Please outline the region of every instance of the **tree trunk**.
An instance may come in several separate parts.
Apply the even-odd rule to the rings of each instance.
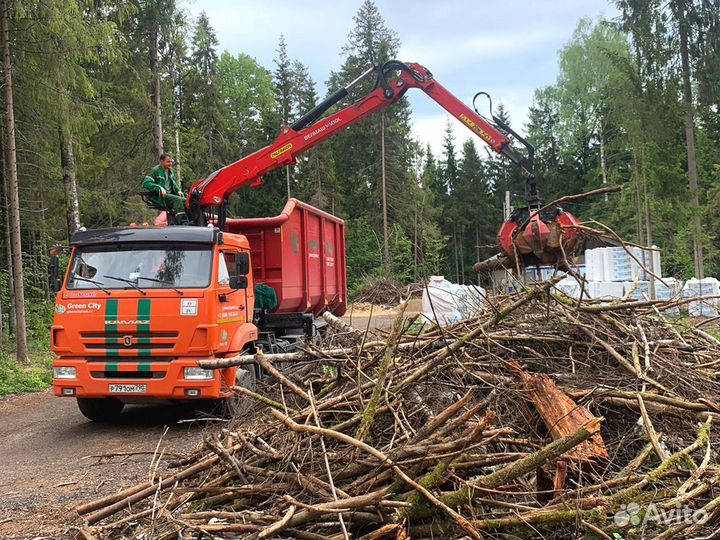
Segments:
[[[155,16],[150,34],[150,66],[152,82],[151,81],[150,95],[153,114],[153,140],[155,155],[157,159],[163,152],[163,136],[160,87],[160,71],[159,64],[157,16]]]
[[[635,189],[636,211],[636,242],[642,246],[643,241],[643,219],[642,202],[641,189],[640,187],[641,181],[637,159],[637,150],[633,154],[632,166],[633,170],[633,175],[635,179]]]
[[[413,280],[417,282],[418,280],[418,219],[418,207],[417,202],[414,206],[414,216],[413,239]]]
[[[681,67],[683,84],[683,102],[685,106],[685,128],[687,155],[689,185],[691,198],[692,222],[694,256],[695,276],[699,279],[704,279],[703,250],[697,172],[693,105],[688,46],[688,24],[684,6],[680,6],[675,13],[678,25],[680,44]]]
[[[607,167],[606,154],[604,134],[604,125],[601,118],[599,121],[598,133],[599,137],[600,149],[601,167],[603,188],[607,183]],[[604,195],[604,201],[608,203],[608,195],[606,192]]]
[[[641,169],[642,180],[643,178],[644,200],[644,208],[646,231],[646,236],[645,240],[649,255],[650,254],[648,267],[651,273],[655,273],[653,252],[651,251],[654,241],[653,239],[652,224],[649,199],[650,200],[648,184],[644,169],[644,158]],[[651,274],[649,277],[649,283],[650,299],[655,299],[655,279]]]
[[[316,200],[322,203],[318,206],[323,210],[327,210],[327,201],[324,194],[323,190],[322,181],[322,176],[320,168],[320,163],[321,157],[317,152],[313,152],[314,166],[317,182]]]
[[[423,190],[421,202],[419,209],[418,222],[418,226],[420,229],[418,232],[418,264],[423,264],[423,275],[419,277],[426,277],[425,271],[427,271],[426,263],[425,240],[425,236],[423,224],[424,222],[424,211],[426,203],[426,194]]]
[[[38,183],[38,193],[40,204],[40,210],[41,222],[43,225],[40,229],[39,235],[40,239],[35,244],[36,249],[34,254],[36,262],[37,268],[47,268],[45,257],[47,252],[48,245],[47,238],[47,232],[44,224],[47,224],[47,209],[45,205],[44,183]],[[51,300],[50,291],[50,284],[46,274],[40,274],[39,284],[45,294],[47,300]],[[38,276],[37,272],[33,273]]]
[[[480,248],[479,227],[479,223],[477,220],[475,223],[475,258],[476,262],[480,262]],[[479,286],[481,283],[481,278],[479,273],[477,276]]]
[[[2,39],[5,95],[5,111],[7,130],[7,161],[10,184],[9,195],[12,255],[12,270],[15,293],[16,329],[16,357],[18,361],[23,362],[27,360],[26,325],[24,303],[23,270],[19,202],[19,191],[17,169],[12,74],[12,61],[10,49],[8,11],[7,0],[0,0],[0,12]]]
[[[453,224],[453,247],[454,255],[455,277],[455,283],[459,283],[459,274],[460,270],[459,268],[458,247],[457,232],[457,228],[456,224]]]
[[[63,181],[66,199],[67,213],[67,223],[68,239],[80,229],[80,220],[78,196],[76,177],[76,168],[72,145],[72,137],[68,126],[61,126],[60,131],[60,149],[61,165],[63,173]]]
[[[10,228],[10,209],[5,155],[0,150],[0,170],[2,174],[2,181],[0,187],[2,193],[3,207],[4,241],[6,261],[6,266],[8,270],[9,303],[8,310],[9,323],[7,331],[8,334],[15,332],[16,328],[15,300],[14,291],[14,282],[12,269],[13,265]]]
[[[464,260],[463,245],[465,234],[464,229],[460,234],[458,244],[459,257],[460,265],[460,272],[459,279],[456,283],[465,285],[464,284],[465,271],[464,268]]]
[[[382,201],[383,223],[384,258],[385,265],[389,264],[390,258],[389,246],[388,227],[387,196],[386,176],[385,157],[385,140],[384,136],[385,124],[385,116],[384,112],[381,112],[381,166],[382,188]]]
[[[181,165],[180,160],[180,148],[179,129],[176,121],[175,132],[175,151],[176,153],[174,162],[175,166],[176,177],[178,185],[182,187]]]
[[[285,169],[286,173],[287,193],[288,199],[292,198],[291,197],[291,185],[290,166],[286,165]]]

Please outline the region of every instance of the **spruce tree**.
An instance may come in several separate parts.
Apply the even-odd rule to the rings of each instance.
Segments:
[[[381,128],[384,120],[385,156],[385,175],[387,182],[388,216],[390,225],[397,223],[407,232],[412,229],[413,217],[412,194],[416,192],[416,185],[412,171],[412,160],[414,152],[409,117],[410,111],[407,103],[405,98],[384,112],[384,118],[378,113],[355,124],[335,137],[332,143],[336,173],[343,204],[339,211],[351,218],[362,217],[375,228],[378,234],[382,233],[382,211]],[[328,82],[331,91],[348,83],[370,67],[381,64],[397,55],[400,43],[396,33],[386,25],[376,5],[371,0],[365,0],[353,19],[354,25],[342,50],[344,61],[340,70],[332,74]],[[374,80],[372,77],[353,93],[350,99],[362,98],[371,90]]]

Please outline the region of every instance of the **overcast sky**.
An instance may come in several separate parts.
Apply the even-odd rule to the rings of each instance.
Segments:
[[[617,11],[608,0],[415,0],[374,0],[387,25],[397,33],[402,45],[397,59],[408,62],[417,62],[427,67],[439,82],[469,105],[476,91],[484,90],[492,95],[495,103],[501,102],[509,108],[512,125],[517,128],[525,123],[534,90],[553,83],[558,73],[557,52],[570,38],[579,17],[617,17]],[[326,94],[325,83],[331,71],[338,69],[342,62],[341,50],[353,25],[353,17],[363,0],[183,0],[181,5],[195,18],[202,10],[207,13],[219,39],[220,49],[235,53],[243,52],[256,58],[260,64],[272,70],[279,36],[284,33],[291,58],[299,60],[309,67],[321,97]],[[420,91],[407,93],[413,110],[413,131],[418,140],[430,143],[435,154],[439,154],[447,113]],[[452,119],[459,144],[472,135],[458,120]]]

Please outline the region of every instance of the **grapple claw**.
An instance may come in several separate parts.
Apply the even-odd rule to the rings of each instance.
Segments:
[[[572,255],[578,246],[579,235],[574,226],[579,224],[578,220],[571,214],[558,207],[552,207],[541,211],[522,208],[515,210],[508,220],[503,223],[497,238],[498,244],[506,256],[514,263],[516,259],[520,267],[539,265],[556,265],[563,262],[563,248],[568,256]]]

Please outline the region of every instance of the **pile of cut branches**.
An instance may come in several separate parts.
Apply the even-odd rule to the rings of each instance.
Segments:
[[[404,304],[389,335],[377,342],[337,321],[339,345],[280,355],[248,355],[202,364],[206,367],[259,364],[273,379],[252,389],[234,388],[255,407],[245,416],[205,437],[202,448],[146,483],[79,507],[85,537],[202,538],[479,538],[592,537],[609,539],[701,537],[715,532],[720,522],[720,467],[717,462],[717,438],[712,425],[720,418],[719,341],[701,328],[676,325],[661,314],[671,304],[658,301],[618,301],[611,304],[570,299],[553,289],[557,279],[490,304],[484,315],[447,328],[420,328],[413,318],[403,318]]]
[[[369,282],[362,287],[354,299],[355,303],[363,303],[376,305],[393,307],[399,305],[404,299],[421,296],[423,284],[403,285],[394,278],[387,277],[383,277],[376,280]]]

